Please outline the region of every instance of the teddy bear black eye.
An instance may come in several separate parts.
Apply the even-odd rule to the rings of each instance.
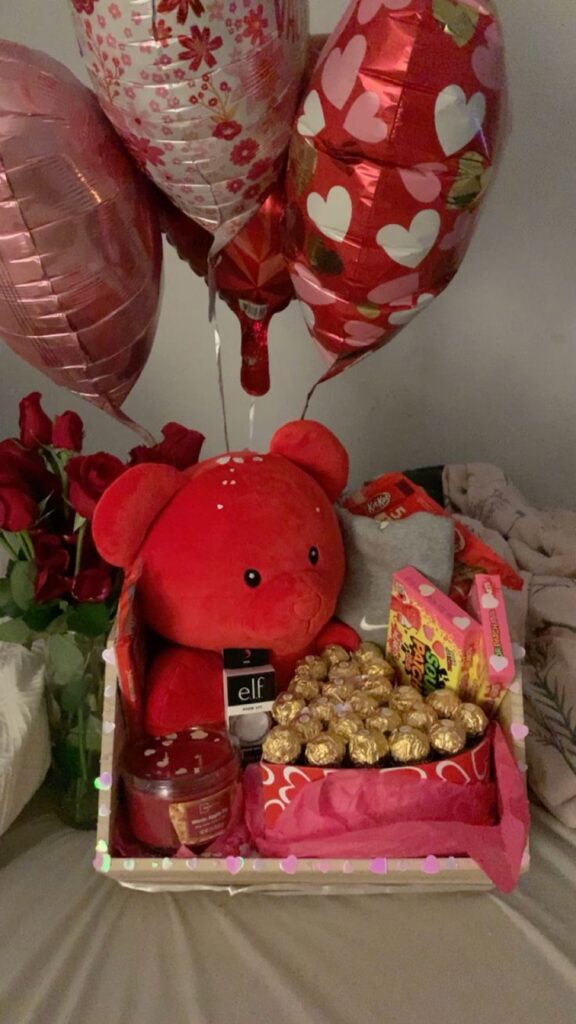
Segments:
[[[245,572],[244,577],[245,583],[251,588],[255,588],[259,586],[261,582],[261,576],[259,572],[253,569],[250,569]]]
[[[316,546],[312,546],[309,552],[309,559],[312,565],[317,565],[319,558],[319,552]]]

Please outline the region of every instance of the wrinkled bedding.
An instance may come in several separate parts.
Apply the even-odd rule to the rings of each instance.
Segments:
[[[451,508],[525,578],[523,594],[507,593],[514,640],[526,647],[527,657],[523,672],[526,719],[531,731],[527,744],[530,785],[544,805],[566,825],[576,829],[576,512],[556,509],[542,510],[532,507],[498,467],[487,464],[473,463],[466,465],[449,466],[444,469],[444,491]]]

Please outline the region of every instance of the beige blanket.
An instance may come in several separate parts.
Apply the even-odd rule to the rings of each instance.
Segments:
[[[524,595],[508,593],[514,639],[527,647],[527,659],[524,668],[524,690],[530,735],[527,742],[530,784],[542,803],[566,825],[576,829],[576,512],[552,509],[540,510],[531,506],[497,466],[473,464],[447,467],[444,472],[444,490],[453,510],[467,517],[465,521],[525,576]]]

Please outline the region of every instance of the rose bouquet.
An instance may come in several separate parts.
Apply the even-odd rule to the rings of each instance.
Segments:
[[[200,433],[170,422],[163,429],[163,439],[158,445],[134,447],[125,463],[110,453],[82,454],[84,431],[82,420],[75,412],[67,411],[51,420],[42,408],[40,393],[32,393],[20,402],[20,437],[0,441],[0,544],[9,556],[6,577],[0,580],[0,641],[27,645],[42,642],[46,656],[46,685],[52,740],[52,777],[62,816],[75,825],[91,827],[95,822],[96,804],[93,780],[97,773],[100,744],[103,676],[102,653],[115,615],[121,580],[119,571],[106,563],[97,553],[92,539],[91,522],[95,506],[108,485],[129,467],[143,461],[167,463],[183,470],[197,463],[204,438]]]

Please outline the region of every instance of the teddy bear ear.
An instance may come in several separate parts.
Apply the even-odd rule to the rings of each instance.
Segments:
[[[324,489],[331,501],[335,501],[345,488],[348,479],[349,463],[347,452],[333,433],[320,423],[306,420],[299,420],[285,425],[274,434],[270,447],[270,453],[282,455],[311,475]]]
[[[92,530],[95,544],[100,555],[110,564],[126,568],[133,563],[152,523],[173,497],[188,481],[187,476],[173,467],[166,465],[144,463],[127,470],[109,486],[96,506],[92,523]]]

